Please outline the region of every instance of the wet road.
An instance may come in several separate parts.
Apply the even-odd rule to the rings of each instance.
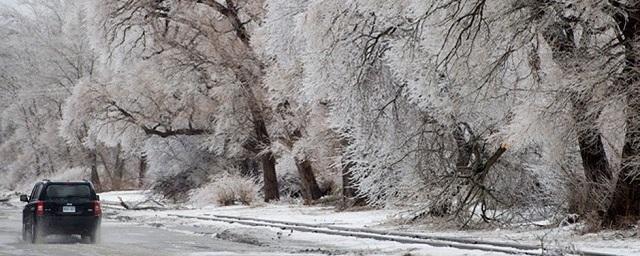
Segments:
[[[82,244],[79,237],[70,236],[48,236],[46,244],[29,244],[21,241],[21,212],[16,208],[0,206],[0,255],[87,255],[196,255],[200,256],[207,255],[279,255],[266,248],[216,239],[205,236],[197,236],[140,225],[103,220],[102,227],[102,238],[99,244]]]
[[[161,256],[169,255],[192,256],[243,255],[279,256],[304,255],[314,256],[321,255],[343,255],[347,256],[378,255],[423,255],[488,256],[501,255],[493,252],[461,250],[453,248],[431,247],[426,245],[404,244],[366,239],[302,232],[284,231],[278,228],[254,227],[221,223],[165,223],[156,216],[152,220],[143,218],[136,221],[122,222],[114,220],[114,217],[123,217],[114,212],[105,212],[110,218],[103,218],[100,243],[94,244],[83,244],[78,236],[48,236],[45,244],[31,244],[21,241],[21,210],[16,207],[7,207],[0,204],[0,256],[8,255],[47,256],[66,256],[85,255],[90,256],[123,255],[140,256],[144,255]]]

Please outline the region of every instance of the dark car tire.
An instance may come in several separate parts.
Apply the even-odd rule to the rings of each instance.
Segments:
[[[31,238],[31,243],[36,244],[38,244],[44,242],[45,233],[38,227],[37,223],[32,223],[31,228]]]
[[[82,244],[83,243],[88,244],[92,243],[91,240],[92,240],[92,236],[88,234],[85,234],[81,235]]]
[[[23,222],[22,229],[22,240],[25,242],[30,242],[29,237],[30,239],[30,234],[28,230],[27,232],[27,225],[24,223]]]
[[[91,244],[95,244],[98,240],[98,235],[99,235],[97,231],[93,231],[88,234],[83,234],[81,237],[83,242],[86,243]]]

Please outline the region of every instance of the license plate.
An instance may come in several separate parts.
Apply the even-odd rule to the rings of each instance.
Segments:
[[[63,206],[62,210],[64,214],[65,213],[75,213],[75,206]]]

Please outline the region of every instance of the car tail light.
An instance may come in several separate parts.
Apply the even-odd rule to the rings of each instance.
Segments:
[[[36,201],[36,216],[44,216],[44,202],[42,201]]]
[[[98,201],[93,201],[93,206],[94,216],[101,216],[102,211],[101,210],[100,202]]]

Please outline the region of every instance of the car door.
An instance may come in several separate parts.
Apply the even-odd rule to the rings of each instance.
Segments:
[[[29,198],[29,202],[25,206],[23,210],[23,223],[27,224],[29,226],[31,225],[34,218],[35,207],[35,202],[36,202],[38,198],[39,192],[41,189],[42,185],[43,184],[39,183],[34,186],[34,187]]]

